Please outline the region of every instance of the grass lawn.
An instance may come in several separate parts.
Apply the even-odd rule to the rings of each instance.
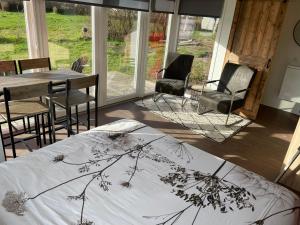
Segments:
[[[26,35],[24,15],[23,13],[12,12],[8,12],[0,11],[0,60],[21,59],[28,58],[27,40]]]
[[[180,53],[185,54],[190,54],[195,56],[193,64],[192,73],[190,80],[191,83],[200,83],[207,78],[209,70],[212,53],[215,39],[215,35],[214,35],[210,32],[195,31],[192,38],[195,42],[195,44],[187,45],[178,45],[177,51]]]
[[[54,69],[62,67],[70,67],[72,63],[80,57],[85,56],[89,59],[88,65],[85,69],[84,73],[91,73],[92,44],[91,38],[91,24],[89,16],[75,15],[64,15],[53,13],[47,13],[46,18],[48,29],[48,38],[50,54],[51,59]],[[88,30],[86,36],[82,31],[85,26]]]

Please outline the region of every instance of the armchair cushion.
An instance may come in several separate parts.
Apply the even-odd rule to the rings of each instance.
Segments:
[[[179,96],[183,96],[184,94],[185,89],[184,84],[185,86],[185,81],[181,80],[171,79],[160,79],[156,81],[155,91],[159,93],[164,93]]]
[[[210,109],[212,109],[220,112],[225,114],[229,113],[232,96],[232,95],[227,94],[222,92],[214,91],[210,91],[212,92],[205,92],[201,95],[198,97],[200,104]],[[231,112],[232,111],[241,107],[244,105],[244,99],[240,97],[236,96],[234,99]]]

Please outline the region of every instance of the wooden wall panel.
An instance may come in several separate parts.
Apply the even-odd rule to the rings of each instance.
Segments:
[[[247,65],[258,70],[258,72],[256,76],[246,100],[245,106],[241,111],[242,114],[252,119],[255,119],[260,105],[265,84],[270,67],[272,58],[275,52],[280,34],[282,22],[283,22],[288,0],[238,0],[233,25],[231,31],[227,53],[225,59],[225,63],[228,61]]]

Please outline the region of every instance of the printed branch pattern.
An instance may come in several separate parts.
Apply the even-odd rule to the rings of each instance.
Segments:
[[[296,210],[300,210],[300,206],[295,206],[297,207],[294,207],[287,209],[279,211],[275,213],[273,213],[267,216],[262,219],[256,221],[252,223],[249,224],[252,225],[264,225],[267,220],[277,215],[280,215],[284,213],[288,213],[284,215],[286,215],[294,213]]]
[[[234,204],[237,209],[241,210],[245,208],[250,208],[254,212],[254,205],[250,202],[251,198],[255,200],[255,196],[245,189],[234,184],[224,179],[227,175],[234,167],[224,176],[220,178],[217,175],[219,171],[223,168],[226,163],[225,160],[213,174],[204,174],[198,171],[187,171],[185,167],[177,166],[173,167],[174,173],[169,173],[166,177],[161,177],[161,181],[173,187],[172,192],[190,205],[181,210],[176,212],[158,216],[147,216],[148,219],[161,219],[161,221],[158,225],[176,224],[184,213],[193,206],[197,208],[197,212],[191,222],[191,225],[194,225],[197,219],[200,209],[212,206],[214,210],[220,209],[221,213],[226,213],[230,211],[234,211]]]
[[[85,162],[77,163],[71,163],[66,161],[64,155],[58,155],[52,160],[56,163],[64,163],[73,166],[80,166],[78,170],[81,175],[68,180],[45,190],[31,197],[27,197],[26,193],[7,192],[2,204],[9,212],[12,212],[19,216],[24,215],[26,208],[25,206],[26,202],[31,201],[47,193],[64,185],[87,176],[91,176],[91,178],[85,186],[83,190],[79,195],[73,196],[68,196],[68,199],[73,200],[82,200],[80,221],[76,224],[81,225],[91,225],[94,223],[84,218],[84,210],[86,199],[87,199],[86,192],[90,185],[96,180],[100,181],[99,185],[103,191],[108,191],[111,184],[112,183],[106,180],[109,176],[104,173],[126,156],[136,160],[133,169],[127,182],[126,181],[128,188],[132,180],[137,171],[138,166],[138,162],[141,157],[145,157],[157,161],[158,159],[156,155],[148,154],[152,148],[151,145],[154,142],[164,138],[166,136],[159,136],[159,137],[147,142],[143,143],[144,141],[139,138],[137,142],[144,144],[136,144],[124,150],[123,153],[115,154],[108,154],[111,150],[112,145],[102,150],[102,144],[98,142],[94,144],[91,150],[95,159],[92,159]],[[108,138],[114,141],[113,148],[118,141],[121,146],[130,144],[127,134],[145,127],[140,127],[140,128],[123,133],[117,133],[109,134]],[[91,172],[92,167],[101,167],[101,163],[103,161],[109,164],[101,169]]]

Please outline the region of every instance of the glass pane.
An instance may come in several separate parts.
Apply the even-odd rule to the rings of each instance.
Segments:
[[[120,9],[108,9],[108,42],[107,53],[108,67],[107,90],[107,95],[110,99],[135,93],[135,72],[137,40],[137,13],[136,11]]]
[[[91,34],[92,36],[91,27],[91,8],[90,6],[67,3],[64,3],[47,1],[46,6],[47,14],[46,14],[48,33],[49,52],[53,69],[59,69],[64,68],[71,69],[74,62],[77,61],[76,65],[81,65],[72,68],[78,72],[82,69],[82,72],[89,74],[92,72],[92,45]]]
[[[178,42],[177,52],[183,54],[190,54],[195,56],[192,69],[192,74],[190,80],[190,84],[200,84],[202,81],[207,79],[209,71],[213,50],[214,43],[216,35],[217,28],[219,20],[217,19],[205,17],[181,16],[180,30],[179,37],[179,44]]]
[[[28,53],[26,33],[25,18],[24,16],[23,1],[6,1],[0,0],[0,60],[15,60],[28,58]]]
[[[160,13],[151,13],[150,22],[150,28],[149,45],[148,52],[147,73],[145,91],[145,93],[149,93],[154,91],[156,75],[157,73],[163,66],[165,50],[166,38],[166,34],[168,19],[168,14]]]

